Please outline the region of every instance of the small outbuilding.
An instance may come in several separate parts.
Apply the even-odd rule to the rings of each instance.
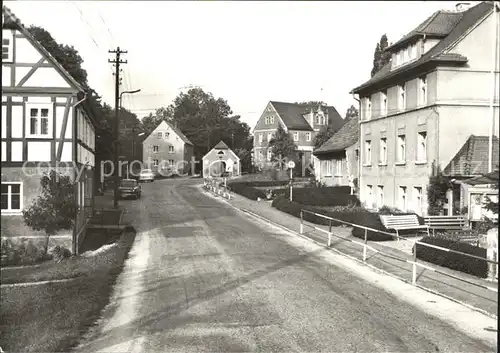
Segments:
[[[239,176],[241,173],[241,169],[240,158],[221,140],[216,146],[203,157],[203,178],[228,176],[229,177]]]

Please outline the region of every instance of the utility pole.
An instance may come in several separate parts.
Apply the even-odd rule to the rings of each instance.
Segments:
[[[119,150],[119,135],[118,131],[119,127],[119,117],[120,95],[119,91],[120,81],[120,64],[125,64],[128,62],[120,59],[121,54],[125,54],[128,52],[120,50],[120,46],[116,48],[118,49],[109,51],[110,54],[115,54],[115,60],[108,59],[108,62],[115,64],[115,69],[116,69],[114,74],[115,78],[115,115],[114,142],[115,146],[114,153],[114,176],[115,174],[114,183],[114,208],[117,209],[118,207],[118,198],[119,172],[118,168]]]

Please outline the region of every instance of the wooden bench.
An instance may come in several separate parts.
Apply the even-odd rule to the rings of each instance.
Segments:
[[[399,237],[399,230],[416,230],[418,234],[418,230],[425,230],[429,236],[430,234],[428,225],[421,225],[417,216],[415,215],[380,215],[381,221],[385,228],[395,230],[398,237]]]
[[[468,228],[467,220],[462,216],[424,216],[425,223],[432,231],[434,236],[436,230],[464,230]]]

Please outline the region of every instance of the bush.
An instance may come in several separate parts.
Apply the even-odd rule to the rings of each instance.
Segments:
[[[320,206],[350,206],[348,205],[360,206],[360,200],[354,195],[350,195],[350,187],[342,186],[336,187],[316,187],[294,188],[293,191],[293,200],[303,205]],[[285,194],[289,198],[289,190],[288,189]]]
[[[460,254],[457,254],[417,244],[417,258],[434,264],[483,278],[487,277],[488,266],[486,261],[468,257]],[[469,244],[447,239],[432,237],[424,237],[421,242],[446,248],[481,257],[486,258],[486,249],[474,246]]]
[[[252,186],[249,185],[252,183],[246,182],[231,182],[233,183],[228,183],[228,185],[231,191],[245,197],[253,200],[257,200],[258,198],[265,199],[266,197],[265,192]]]
[[[300,217],[300,210],[304,209],[347,222],[379,230],[387,231],[382,224],[377,214],[370,212],[363,208],[358,206],[351,207],[341,206],[328,211],[316,208],[313,206],[300,204],[294,201],[289,201],[286,197],[280,196],[273,201],[272,206],[280,210],[296,217]],[[313,223],[323,225],[328,225],[330,220],[305,212],[303,215],[304,220]],[[394,239],[391,235],[369,231],[367,234],[367,239],[373,241],[385,241]],[[354,227],[352,231],[352,235],[358,238],[364,239],[365,232],[364,229]],[[343,223],[332,221],[332,226],[341,226]]]
[[[11,240],[7,238],[8,239],[2,239],[1,248],[1,254],[2,258],[1,262],[2,266],[13,266],[30,265],[38,263],[44,261],[48,260],[52,257],[48,254],[44,254],[44,250],[39,248],[34,244],[32,240],[22,239],[20,244],[14,244]]]

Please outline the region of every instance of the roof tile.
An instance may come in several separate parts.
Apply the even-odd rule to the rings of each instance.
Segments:
[[[317,110],[318,106],[283,102],[271,101],[271,103],[288,129],[297,130],[313,131],[313,129],[308,122],[304,119],[303,114],[305,114],[307,109]],[[334,106],[321,106],[322,111],[328,113],[329,122],[327,123],[335,129],[339,129],[343,125],[344,121]]]
[[[322,145],[314,151],[314,154],[323,154],[341,151],[354,144],[358,141],[359,137],[359,117],[354,117],[345,122],[345,123],[333,136]]]
[[[479,136],[471,135],[450,162],[444,169],[443,172],[445,175],[456,176],[475,176],[484,174],[488,172],[489,142],[489,136]],[[493,163],[498,165],[499,155],[499,141],[497,136],[493,136]]]

